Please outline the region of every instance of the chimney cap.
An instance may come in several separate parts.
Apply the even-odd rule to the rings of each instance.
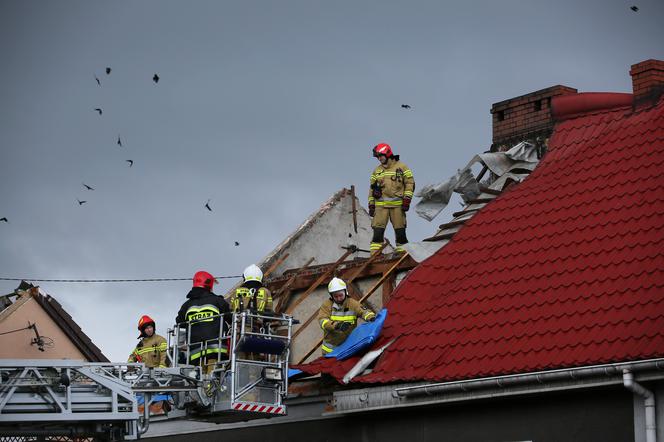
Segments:
[[[655,59],[649,59],[632,65],[630,71],[631,76],[637,75],[646,71],[651,70],[664,70],[664,61]]]

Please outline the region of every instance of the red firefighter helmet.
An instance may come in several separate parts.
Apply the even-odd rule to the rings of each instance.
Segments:
[[[373,155],[374,157],[378,157],[380,155],[384,155],[388,158],[392,157],[393,156],[393,152],[389,144],[385,143],[380,143],[373,147]]]
[[[138,324],[138,330],[142,333],[145,327],[149,325],[151,325],[156,328],[155,323],[155,322],[152,318],[147,315],[144,315],[139,319]]]
[[[213,286],[216,282],[216,281],[212,274],[205,271],[199,271],[194,274],[193,280],[193,287],[199,287],[207,289],[212,291]]]

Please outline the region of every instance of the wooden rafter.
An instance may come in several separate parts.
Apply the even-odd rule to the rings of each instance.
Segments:
[[[354,228],[354,232],[357,234],[358,230],[357,229],[357,212],[356,203],[355,186],[351,184],[351,188],[352,210],[352,216]]]
[[[351,276],[345,280],[346,283],[349,288],[349,292],[353,298],[358,300],[361,299],[361,292],[360,292],[354,288],[353,283],[354,279],[361,275],[364,270],[379,257],[382,256],[382,250],[388,245],[385,241],[379,250],[368,259],[366,261],[362,266],[358,268],[356,272]],[[292,339],[298,336],[310,323],[314,321],[318,315],[318,311],[314,311],[300,327],[293,333]]]
[[[280,298],[275,308],[275,312],[281,312],[283,307],[288,301],[290,297],[290,293],[293,293],[289,289],[294,282],[297,278],[297,273],[294,273],[289,279],[273,296],[273,298]],[[304,264],[302,268],[306,268],[316,259],[312,257]]]
[[[289,288],[294,292],[306,290],[319,276],[323,272],[329,268],[329,265],[319,267],[313,267],[307,270],[298,271],[298,276]],[[374,275],[382,275],[390,268],[396,259],[379,259],[370,263],[366,267],[357,277],[364,278]],[[337,270],[336,275],[345,281],[349,280],[359,267],[363,266],[367,262],[351,261],[342,264]],[[271,290],[276,291],[288,281],[292,275],[290,274],[285,276],[276,278],[270,281],[269,285]],[[410,257],[400,264],[399,270],[409,270],[417,266],[417,262]]]
[[[372,287],[360,300],[360,302],[363,302],[371,296],[385,281],[391,275],[394,270],[396,270],[401,263],[403,261],[409,256],[408,253],[404,253],[404,254]],[[298,363],[299,364],[303,363],[315,350],[319,348],[323,341],[322,336],[313,347],[302,357]],[[304,328],[304,324],[299,330],[298,331]],[[296,336],[294,334],[293,338]]]
[[[309,287],[286,311],[287,314],[291,314],[300,303],[309,296],[312,292],[335,272],[337,268],[353,251],[347,250],[342,256],[313,283]]]
[[[270,275],[273,271],[287,259],[289,255],[290,254],[286,253],[282,256],[276,261],[264,272],[263,277],[265,278]]]

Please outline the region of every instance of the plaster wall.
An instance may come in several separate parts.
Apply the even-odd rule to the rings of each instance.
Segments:
[[[285,270],[303,267],[310,258],[314,257],[313,265],[332,263],[339,259],[345,251],[340,247],[354,245],[360,248],[368,250],[372,236],[371,220],[364,208],[360,206],[359,200],[356,200],[357,219],[358,233],[354,231],[352,211],[352,195],[345,195],[320,216],[287,247],[281,251],[280,256],[288,252],[288,258],[274,270],[273,275],[281,275]],[[367,253],[359,252],[350,256],[350,258],[363,257],[369,257]]]
[[[31,323],[35,323],[38,331],[41,336],[52,339],[53,347],[45,347],[43,352],[35,345],[31,345],[31,341],[36,337],[34,330],[28,329],[0,336],[0,359],[62,359],[85,360],[84,356],[61,329],[39,305],[34,299],[30,298],[3,319],[0,323],[0,333],[25,327]]]

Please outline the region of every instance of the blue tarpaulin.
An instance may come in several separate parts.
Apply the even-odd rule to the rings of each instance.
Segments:
[[[364,323],[355,328],[345,341],[331,352],[325,355],[325,357],[335,357],[339,360],[344,360],[373,344],[380,334],[384,322],[387,316],[387,309],[383,308],[378,314],[375,321]]]
[[[297,369],[293,369],[289,368],[288,373],[288,375],[289,379],[302,373],[303,373],[301,370]]]
[[[167,401],[172,398],[171,397],[170,395],[164,394],[157,394],[159,395],[155,395],[151,398],[153,403],[161,401]],[[139,405],[143,404],[144,400],[144,396],[141,394],[136,394],[138,406]]]

